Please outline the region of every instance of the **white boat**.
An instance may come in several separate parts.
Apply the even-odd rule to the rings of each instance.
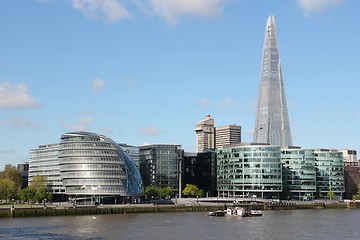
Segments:
[[[226,211],[226,212],[225,216],[230,217],[246,217],[251,215],[249,213],[245,208],[241,207],[228,207]]]
[[[259,210],[250,210],[250,211],[245,208],[241,207],[228,207],[226,211],[225,216],[230,217],[250,217],[261,216],[264,214]]]

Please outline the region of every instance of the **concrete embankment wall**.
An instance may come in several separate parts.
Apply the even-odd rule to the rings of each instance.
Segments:
[[[150,205],[146,206],[136,205],[114,206],[104,206],[98,207],[94,206],[54,208],[49,207],[47,208],[13,208],[15,209],[7,208],[0,208],[0,218],[36,217],[43,216],[58,216],[87,215],[110,214],[146,213],[169,212],[206,212],[220,210],[233,205],[220,204],[218,205],[213,205],[209,206],[199,205],[188,206],[182,205]],[[284,210],[307,209],[325,209],[348,208],[360,208],[360,204],[332,203],[319,203],[315,204],[273,204],[269,205],[263,204],[244,204],[238,205],[249,209],[260,210]]]

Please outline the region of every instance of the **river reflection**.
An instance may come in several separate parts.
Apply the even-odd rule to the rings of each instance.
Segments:
[[[203,213],[160,213],[109,215],[50,217],[0,219],[0,239],[92,239],[96,240],[109,239],[164,239],[179,240],[212,239],[216,240],[225,239],[265,239],[269,240],[308,239],[337,239],[356,240],[360,239],[360,230],[359,226],[360,216],[360,210],[342,210],[311,210],[265,211],[263,217],[241,218],[237,219],[222,217],[205,217]]]

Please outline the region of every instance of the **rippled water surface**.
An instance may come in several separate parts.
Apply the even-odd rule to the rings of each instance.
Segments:
[[[293,239],[311,239],[322,240],[338,239],[347,240],[360,240],[360,210],[313,210],[265,211],[262,217],[241,218],[207,217],[202,213],[160,213],[109,215],[50,217],[0,219],[0,239],[116,239],[161,239],[182,240],[205,239],[209,240],[246,239],[288,240]]]

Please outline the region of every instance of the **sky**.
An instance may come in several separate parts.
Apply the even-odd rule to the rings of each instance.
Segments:
[[[234,124],[242,126],[242,142],[252,142],[265,27],[269,14],[274,15],[290,122],[294,145],[304,148],[328,148],[360,150],[359,105],[358,90],[360,86],[359,70],[360,40],[360,1],[348,0],[74,0],[1,0],[0,8],[0,170],[7,164],[15,165],[29,161],[29,150],[44,144],[59,143],[62,134],[74,131],[86,131],[104,134],[117,142],[137,146],[148,144],[179,144],[187,152],[195,152],[195,135],[194,126],[208,114],[215,120],[215,126]]]

